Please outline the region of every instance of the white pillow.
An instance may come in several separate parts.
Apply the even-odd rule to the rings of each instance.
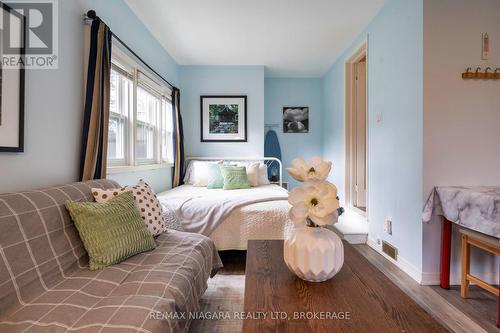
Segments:
[[[208,170],[207,165],[210,164],[220,164],[223,162],[221,161],[208,162],[206,161],[194,161],[193,166],[191,178],[192,180],[192,185],[198,187],[207,187],[208,183]]]
[[[267,169],[268,169],[266,164],[260,164],[259,166],[259,170],[258,181],[259,185],[266,185],[270,184],[270,182],[268,178],[268,174]]]
[[[191,180],[192,178],[192,185],[195,186],[200,187],[207,186],[208,182],[208,171],[205,162],[198,161],[194,161],[196,162],[193,162],[192,173]]]
[[[252,163],[246,167],[247,178],[248,178],[250,185],[254,187],[259,185],[259,171],[260,163]]]
[[[210,161],[194,160],[190,160],[186,168],[184,179],[184,184],[194,185],[195,181],[195,165],[197,165],[209,163],[222,163],[222,161]],[[203,173],[205,173],[206,175],[207,170],[200,166],[198,166],[198,170],[202,173],[198,175],[198,180],[201,181],[201,184],[205,183],[204,182],[204,178],[208,177],[203,177]],[[206,186],[206,184],[204,185],[198,185],[201,186]],[[208,178],[207,181],[206,181],[208,184]]]

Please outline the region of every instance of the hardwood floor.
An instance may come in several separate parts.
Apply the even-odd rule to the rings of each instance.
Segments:
[[[354,245],[355,249],[358,251],[387,276],[399,287],[452,332],[476,333],[487,332],[500,332],[496,327],[496,314],[497,308],[496,297],[472,287],[469,300],[461,300],[458,288],[454,287],[448,292],[436,286],[421,286],[386,259],[366,245]],[[208,281],[208,289],[202,298],[200,311],[207,312],[221,311],[238,312],[243,311],[244,286],[245,282],[245,261],[246,257],[244,251],[223,251],[221,257],[225,266],[214,278]],[[241,332],[243,321],[233,318],[229,320],[196,320],[191,324],[190,332]]]
[[[445,290],[437,286],[430,287],[450,303],[461,311],[466,314],[488,332],[500,332],[500,329],[497,328],[495,324],[497,320],[497,300],[496,296],[479,287],[475,286],[470,286],[469,297],[467,300],[462,299],[460,295],[460,286],[451,286],[451,290]]]
[[[490,331],[484,329],[478,322],[474,320],[472,315],[462,310],[453,302],[453,298],[442,290],[443,294],[449,296],[445,298],[435,290],[434,286],[423,286],[419,284],[378,253],[366,245],[355,245],[354,247],[361,253],[374,265],[386,275],[407,294],[445,326],[452,332],[469,333],[481,333]],[[486,307],[491,306],[491,304],[482,304]],[[494,306],[494,311],[496,311],[496,302]],[[496,330],[495,322],[493,322],[493,326]],[[480,321],[486,321],[484,318]]]

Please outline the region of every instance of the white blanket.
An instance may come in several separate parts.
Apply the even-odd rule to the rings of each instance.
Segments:
[[[185,231],[203,234],[207,236],[211,234],[222,221],[236,208],[255,203],[279,200],[286,200],[288,195],[286,190],[276,185],[267,185],[255,187],[249,189],[233,190],[209,189],[202,187],[196,187],[189,185],[183,185],[174,189],[158,194],[158,199],[166,208],[174,211],[182,227]]]

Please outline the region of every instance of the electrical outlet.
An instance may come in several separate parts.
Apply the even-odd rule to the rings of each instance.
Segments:
[[[381,112],[377,112],[376,115],[376,122],[378,123],[382,123],[383,121],[383,113]]]
[[[392,235],[392,222],[391,218],[387,218],[384,222],[384,232],[385,232],[390,235]]]
[[[380,245],[381,243],[381,241],[378,237],[377,239],[377,245]]]

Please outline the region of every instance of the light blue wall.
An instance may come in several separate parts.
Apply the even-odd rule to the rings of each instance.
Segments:
[[[112,179],[123,185],[127,184],[136,184],[139,179],[143,179],[153,188],[156,193],[171,189],[171,168],[169,167],[167,168],[161,168],[153,170],[143,171],[137,171],[111,174],[106,178]]]
[[[83,28],[82,19],[83,13],[90,9],[95,9],[100,17],[107,22],[111,29],[152,66],[176,85],[179,81],[178,66],[122,0],[67,0],[59,2],[59,70],[26,70],[25,153],[0,153],[0,192],[29,189],[76,181],[78,177],[83,97]],[[170,169],[164,169],[164,179],[158,176],[159,171],[139,173],[136,178],[141,177],[152,183],[157,190],[166,189],[170,180]]]
[[[335,64],[323,79],[323,88],[325,113],[324,130],[324,158],[334,161],[339,168],[334,169],[332,180],[341,189],[344,185],[344,167],[340,168],[344,156],[344,63],[368,33],[368,189],[369,193],[368,202],[369,237],[374,240],[385,239],[399,248],[399,255],[417,270],[421,272],[422,264],[422,155],[423,125],[423,7],[422,0],[390,0],[351,46]],[[388,217],[392,217],[393,225],[393,236],[383,233],[383,222]],[[375,115],[379,112],[383,112],[383,123],[377,123]]]
[[[181,88],[181,111],[183,116],[185,139],[186,156],[225,157],[258,157],[263,156],[264,118],[264,66],[180,66]],[[247,134],[248,142],[242,143],[209,143],[200,141],[200,95],[247,95],[247,124],[248,130]]]
[[[308,158],[322,155],[322,127],[323,117],[322,92],[321,79],[277,78],[265,78],[265,124],[278,124],[281,126],[273,129],[278,135],[282,152],[282,160],[284,168],[289,167],[294,158]],[[307,106],[310,108],[309,113],[309,133],[301,134],[289,134],[283,133],[282,124],[283,106]],[[290,188],[299,184],[294,180],[284,171],[284,180],[289,182]]]
[[[90,9],[96,10],[98,16],[108,24],[113,32],[129,46],[144,60],[159,73],[165,77],[169,82],[175,85],[179,85],[179,67],[174,60],[144,25],[135,15],[124,0],[79,0],[80,6],[82,13]],[[63,0],[58,3],[67,5],[68,1]]]
[[[322,90],[324,114],[322,126],[323,126],[323,155],[325,160],[332,161],[333,167],[329,177],[330,181],[337,186],[339,197],[343,205],[345,202],[345,141],[344,118],[344,66],[339,59],[322,80]]]

